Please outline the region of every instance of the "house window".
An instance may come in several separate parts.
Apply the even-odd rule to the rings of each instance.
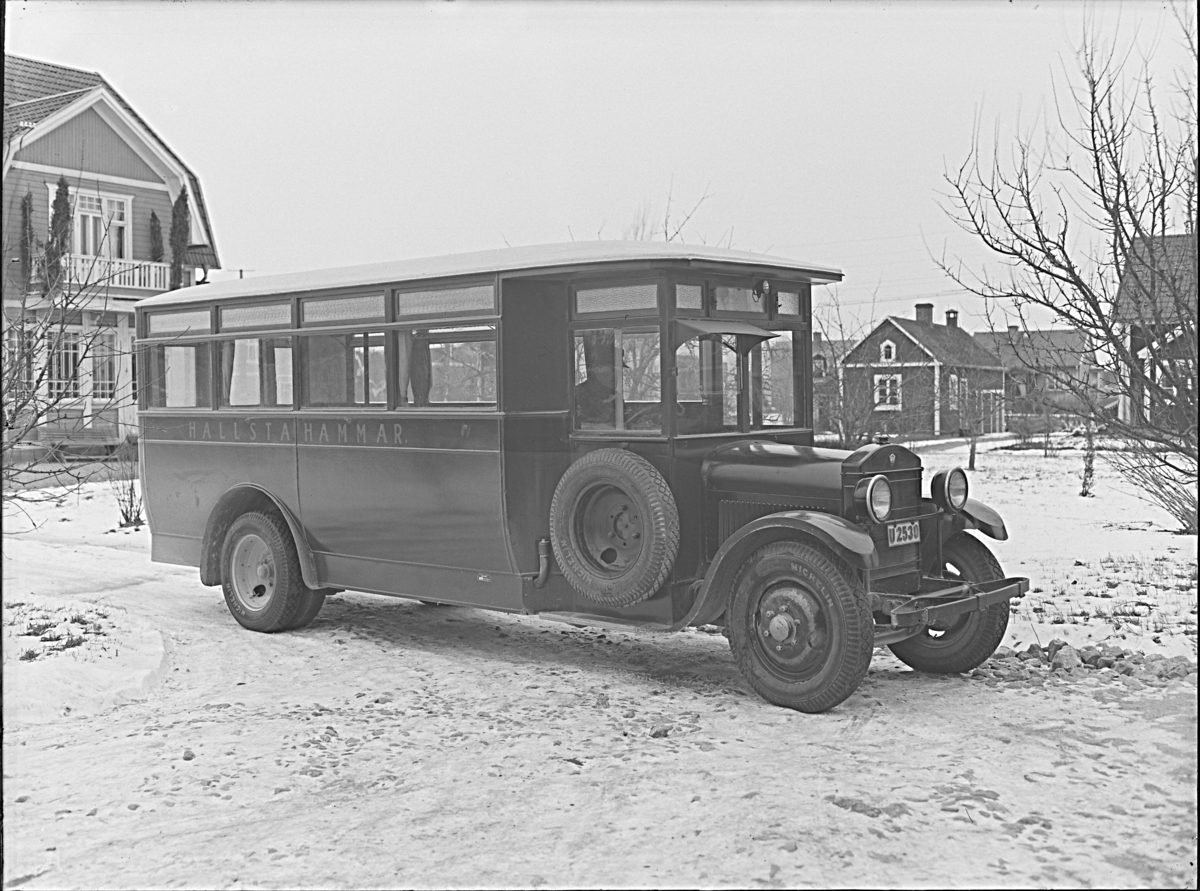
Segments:
[[[826,376],[827,372],[827,362],[826,357],[819,355],[813,357],[813,374],[814,378],[822,378]]]
[[[50,356],[50,366],[48,378],[48,391],[51,399],[76,397],[80,396],[79,377],[79,369],[81,348],[79,332],[61,331],[51,345]]]
[[[91,345],[92,361],[92,393],[93,399],[109,401],[116,397],[117,372],[117,356],[115,335],[111,333],[97,333]]]
[[[874,376],[875,410],[880,411],[900,411],[902,407],[901,389],[902,381],[902,374],[879,374]]]
[[[959,408],[959,377],[955,374],[950,374],[948,381],[948,406],[949,410],[957,411]]]
[[[880,358],[881,362],[890,363],[895,361],[895,344],[889,340],[883,342],[880,347]]]
[[[36,341],[32,335],[19,326],[13,326],[6,329],[4,338],[3,375],[5,380],[6,398],[13,397],[24,399],[32,390],[34,379],[34,362],[36,347]]]
[[[73,230],[74,239],[73,252],[80,255],[124,259],[128,256],[127,243],[128,201],[123,198],[92,194],[76,194]]]

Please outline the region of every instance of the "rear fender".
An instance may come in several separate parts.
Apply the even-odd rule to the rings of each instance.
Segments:
[[[742,527],[724,542],[709,566],[691,610],[674,628],[711,623],[724,613],[738,569],[758,549],[773,542],[785,540],[806,540],[826,547],[854,569],[870,570],[878,566],[878,558],[872,538],[860,527],[840,517],[816,511],[787,511],[762,517]]]
[[[222,583],[220,560],[226,534],[237,517],[249,511],[276,510],[281,513],[287,523],[297,550],[303,582],[308,588],[319,589],[315,560],[299,522],[285,505],[269,492],[253,485],[243,484],[228,491],[219,500],[207,522],[203,540],[200,561],[201,584],[212,586]]]

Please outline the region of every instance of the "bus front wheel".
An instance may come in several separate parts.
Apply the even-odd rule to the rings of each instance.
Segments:
[[[250,512],[242,515],[231,525],[222,549],[222,587],[226,603],[234,617],[243,627],[260,632],[275,632],[303,627],[313,620],[323,604],[324,594],[306,587],[302,579],[298,555],[288,527],[282,516],[275,513]]]

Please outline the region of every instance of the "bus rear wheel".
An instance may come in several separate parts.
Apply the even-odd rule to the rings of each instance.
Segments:
[[[324,595],[305,586],[301,574],[298,555],[288,527],[280,514],[251,512],[242,515],[231,525],[222,549],[222,587],[227,607],[242,627],[261,632],[276,632],[302,627],[312,621],[323,604]]]

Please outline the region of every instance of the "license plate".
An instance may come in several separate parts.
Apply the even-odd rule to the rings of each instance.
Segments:
[[[920,525],[918,521],[892,524],[887,527],[888,541],[889,546],[898,546],[920,542]]]

